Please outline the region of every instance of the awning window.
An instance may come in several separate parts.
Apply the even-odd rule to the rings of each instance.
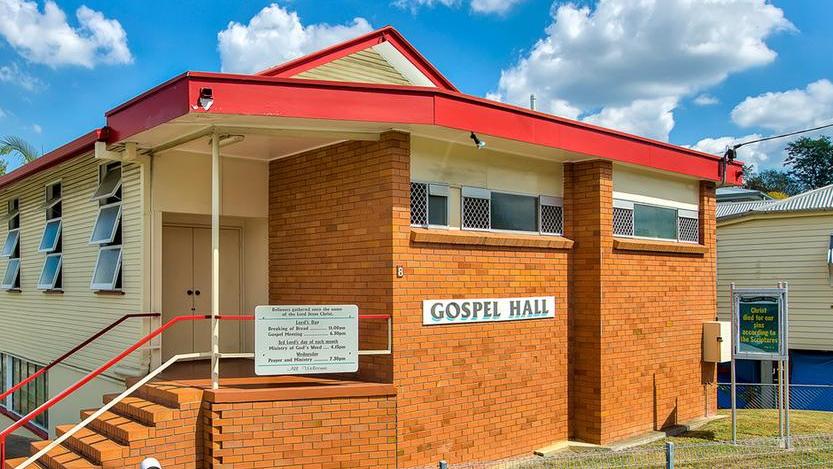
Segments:
[[[14,255],[19,241],[19,229],[11,230],[8,233],[1,252],[0,253],[0,257],[4,257],[8,258]]]
[[[38,283],[37,288],[43,290],[52,290],[57,287],[61,272],[62,260],[62,256],[61,252],[56,254],[50,254],[46,256],[41,274]]]
[[[7,290],[19,288],[19,279],[20,263],[20,259],[10,259],[7,264],[7,266],[3,278],[2,284],[0,284],[0,288]]]
[[[120,221],[121,215],[121,203],[113,203],[115,204],[105,205],[100,207],[90,240],[90,244],[105,244],[112,243],[116,235]]]
[[[91,289],[96,290],[115,290],[116,288],[121,267],[122,254],[122,250],[121,246],[108,246],[100,248],[91,284]]]
[[[109,198],[114,197],[122,186],[122,171],[120,163],[114,163],[102,168],[99,185],[92,197],[92,200],[97,201],[105,200]]]
[[[62,220],[59,218],[48,220],[45,226],[41,242],[38,251],[41,252],[52,252],[56,250],[61,234]]]

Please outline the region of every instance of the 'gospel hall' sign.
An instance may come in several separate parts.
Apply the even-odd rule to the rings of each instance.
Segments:
[[[492,322],[549,318],[555,318],[555,297],[548,296],[544,297],[534,297],[487,299],[447,300],[423,300],[423,325],[433,325]]]

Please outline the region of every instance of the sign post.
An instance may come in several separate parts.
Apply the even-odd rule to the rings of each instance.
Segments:
[[[736,400],[736,371],[735,360],[739,359],[765,361],[770,359],[779,363],[777,398],[777,405],[779,420],[779,433],[786,448],[791,445],[789,430],[788,324],[787,305],[788,291],[786,282],[779,282],[777,288],[739,289],[732,283],[730,287],[732,299],[732,323],[733,337],[731,370],[732,440],[736,444],[737,411]]]
[[[279,306],[258,306],[255,310],[255,374],[260,375],[338,373],[356,372],[358,368],[358,307],[354,305],[283,305]]]

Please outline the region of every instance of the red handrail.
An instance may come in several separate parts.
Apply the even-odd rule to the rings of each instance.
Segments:
[[[0,402],[27,384],[45,373],[54,366],[67,358],[119,325],[123,322],[130,318],[151,317],[157,317],[162,316],[158,313],[137,313],[135,314],[127,314],[123,316],[76,346],[61,356],[6,391],[0,394]]]
[[[0,433],[0,468],[5,467],[5,452],[6,440],[9,435],[26,424],[87,383],[98,376],[130,354],[180,321],[202,320],[211,319],[213,315],[189,315],[175,317],[147,335],[104,364],[94,370],[72,385],[16,421]],[[216,318],[222,320],[254,320],[254,315],[221,315]],[[387,315],[359,315],[359,319],[374,319],[391,316]]]

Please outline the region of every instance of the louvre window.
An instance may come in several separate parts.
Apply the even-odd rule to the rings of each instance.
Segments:
[[[99,210],[90,240],[90,244],[101,244],[112,243],[117,233],[121,216],[121,202],[112,204],[101,206]]]
[[[37,288],[43,290],[54,290],[60,288],[62,259],[62,254],[60,253],[46,255],[46,257],[38,283]]]
[[[637,203],[621,200],[615,200],[613,210],[613,234],[617,236],[627,236],[688,242],[699,242],[699,214],[695,211]]]
[[[122,252],[121,246],[108,246],[100,248],[91,285],[91,289],[96,290],[115,290],[121,268]]]
[[[449,192],[448,185],[411,182],[411,224],[415,226],[448,226],[448,198]]]
[[[22,387],[16,392],[6,397],[0,404],[7,411],[18,416],[24,416],[39,407],[49,399],[48,390],[48,373],[44,373]],[[41,366],[23,359],[4,353],[0,353],[0,392],[4,392],[41,370]],[[42,429],[48,429],[48,410],[34,418],[33,422]]]
[[[99,170],[99,184],[91,200],[99,202],[99,211],[91,235],[89,243],[100,246],[95,266],[92,273],[90,288],[97,291],[109,291],[121,289],[122,238],[121,231],[122,205],[122,165],[118,161],[101,166]]]

